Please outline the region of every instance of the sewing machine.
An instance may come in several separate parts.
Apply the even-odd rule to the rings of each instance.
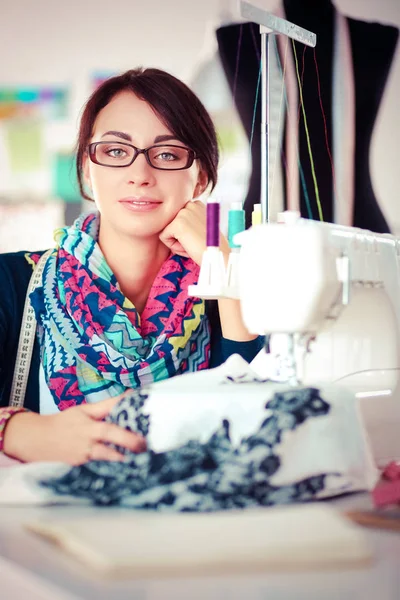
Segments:
[[[203,261],[199,282],[191,292],[207,297],[227,297],[240,299],[245,325],[251,333],[266,336],[266,346],[252,362],[252,369],[262,378],[298,385],[316,385],[327,382],[336,383],[350,389],[360,401],[360,407],[376,462],[380,465],[400,456],[400,442],[398,433],[400,425],[399,344],[400,334],[400,239],[388,234],[376,234],[369,231],[303,219],[295,212],[281,213],[280,223],[259,224],[237,234],[234,239],[241,248],[231,255],[234,259],[222,280],[221,258],[217,259],[217,248],[212,248],[211,257]]]
[[[218,255],[218,243],[206,250],[198,283],[191,292],[204,297],[228,297],[240,299],[244,321],[249,331],[266,337],[266,346],[252,363],[253,369],[262,377],[293,384],[315,385],[326,382],[335,382],[351,390],[360,401],[361,410],[376,462],[382,465],[392,458],[400,458],[400,387],[398,382],[399,366],[400,306],[400,240],[390,235],[302,219],[294,212],[282,213],[280,223],[270,223],[269,190],[270,156],[268,128],[270,33],[284,35],[311,47],[316,45],[315,34],[277,17],[247,2],[240,0],[241,16],[260,25],[261,43],[261,128],[262,134],[260,223],[235,235],[229,267],[223,282],[223,262]],[[217,210],[209,205],[207,225],[216,230]]]
[[[400,423],[400,397],[399,388],[400,278],[399,274],[400,240],[389,234],[375,234],[369,231],[306,220],[291,213],[282,213],[282,223],[261,224],[239,234],[241,248],[238,269],[239,292],[244,321],[250,332],[270,337],[267,347],[254,360],[252,366],[260,376],[298,384],[314,385],[320,382],[335,382],[352,390],[359,399],[362,413],[371,441],[375,458],[379,464],[400,455],[399,427]]]

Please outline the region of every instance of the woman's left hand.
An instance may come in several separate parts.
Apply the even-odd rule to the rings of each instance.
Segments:
[[[178,213],[174,219],[160,234],[160,240],[174,253],[185,257],[189,257],[199,265],[201,264],[203,253],[206,248],[206,206],[200,201],[189,201]],[[225,237],[220,233],[220,247],[223,252],[229,254],[229,246]]]

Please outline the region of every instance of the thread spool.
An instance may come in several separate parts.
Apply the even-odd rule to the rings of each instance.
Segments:
[[[234,242],[234,236],[239,233],[245,230],[245,213],[240,202],[236,202],[232,204],[228,214],[228,240],[230,248],[239,248],[240,245]]]
[[[207,203],[207,243],[207,247],[219,247],[219,240],[220,232],[219,234],[220,212],[220,206],[219,202],[215,200],[209,199]]]
[[[225,265],[223,255],[219,248],[220,230],[219,231],[220,219],[220,205],[218,200],[209,198],[207,204],[207,229],[206,238],[207,246],[203,254],[198,282],[197,284],[188,286],[188,295],[208,299],[216,299],[223,296],[223,292],[225,277]]]
[[[252,226],[258,225],[262,223],[262,209],[261,204],[254,204],[252,215]]]

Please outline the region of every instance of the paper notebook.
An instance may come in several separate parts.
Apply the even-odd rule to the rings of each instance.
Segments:
[[[27,523],[26,528],[55,542],[87,565],[106,575],[127,574],[131,576],[184,575],[198,573],[238,572],[300,568],[349,567],[368,563],[372,555],[363,531],[330,507],[325,505],[311,504],[239,511],[199,514],[163,514],[143,512],[115,512],[111,509],[100,515],[77,518],[62,518],[58,517]]]

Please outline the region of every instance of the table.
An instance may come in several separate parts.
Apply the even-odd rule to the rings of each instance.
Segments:
[[[0,600],[22,599],[37,600],[165,600],[356,600],[398,600],[400,596],[400,533],[366,528],[365,533],[373,546],[376,559],[371,566],[343,570],[261,573],[249,575],[231,575],[153,579],[125,579],[118,581],[98,577],[60,549],[23,528],[23,522],[51,514],[82,516],[91,515],[97,512],[124,509],[81,506],[44,506],[40,507],[0,507]],[[370,508],[369,494],[354,494],[329,501],[332,505],[344,510]]]

